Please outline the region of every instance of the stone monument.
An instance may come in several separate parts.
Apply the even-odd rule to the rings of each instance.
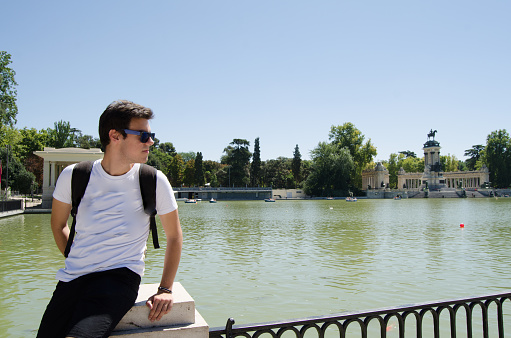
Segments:
[[[439,142],[435,140],[435,136],[438,130],[433,130],[431,129],[427,136],[428,139],[423,148],[424,152],[424,171],[422,177],[422,184],[421,188],[432,190],[439,190],[446,187],[445,180],[443,177],[443,173],[440,161],[440,150],[441,148]]]

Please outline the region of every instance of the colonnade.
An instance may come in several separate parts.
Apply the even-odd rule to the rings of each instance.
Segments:
[[[450,178],[446,179],[446,184],[448,188],[479,188],[483,182],[481,182],[481,178],[479,177],[471,177],[467,178]]]
[[[418,189],[420,188],[422,184],[422,180],[420,179],[406,179],[404,185],[405,183],[405,188],[410,189]],[[402,187],[397,187],[400,188]]]

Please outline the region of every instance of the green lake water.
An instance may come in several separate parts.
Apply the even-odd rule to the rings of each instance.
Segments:
[[[224,326],[227,318],[234,317],[237,324],[242,324],[327,315],[346,311],[365,310],[414,303],[498,293],[510,290],[511,234],[511,198],[494,199],[443,199],[363,200],[353,203],[337,200],[278,201],[272,204],[259,201],[220,201],[216,203],[178,204],[184,236],[183,255],[176,281],[180,281],[194,299],[198,310],[211,327]],[[0,337],[30,337],[35,335],[41,316],[55,286],[55,273],[63,264],[63,258],[54,243],[50,227],[50,215],[21,215],[0,219]],[[144,283],[159,283],[164,249],[154,250],[149,242]],[[160,227],[160,242],[164,243],[163,231]]]

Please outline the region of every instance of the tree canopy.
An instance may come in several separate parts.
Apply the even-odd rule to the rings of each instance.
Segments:
[[[17,121],[18,108],[16,103],[17,97],[17,92],[16,88],[17,84],[15,80],[15,71],[8,66],[11,64],[11,55],[5,51],[0,51],[0,125],[6,125],[13,126]]]
[[[229,146],[224,149],[225,154],[222,158],[222,162],[228,164],[230,167],[229,180],[229,184],[235,186],[243,186],[248,185],[249,181],[249,162],[252,155],[249,149],[250,142],[244,139],[233,139]]]
[[[302,174],[301,173],[301,166],[302,162],[301,153],[300,153],[298,144],[296,144],[293,155],[292,166],[292,171],[296,184],[300,183],[301,181]]]
[[[470,157],[465,161],[466,163],[468,171],[469,170],[476,170],[477,163],[480,159],[483,151],[485,147],[482,145],[473,145],[471,149],[469,149],[465,150],[464,155],[465,156]]]
[[[254,145],[254,152],[252,158],[252,162],[250,168],[250,177],[251,185],[255,187],[255,186],[259,186],[260,182],[261,170],[261,164],[260,149],[259,138],[258,136],[255,140]]]
[[[336,145],[331,143],[320,142],[316,148],[311,153],[312,160],[311,171],[305,182],[304,187],[305,192],[310,195],[320,196],[345,195],[351,186],[351,174],[354,169],[354,161],[347,147],[340,148]]]
[[[361,175],[362,171],[368,163],[371,163],[373,158],[377,154],[376,147],[372,144],[370,139],[364,142],[365,138],[361,131],[356,128],[353,123],[347,122],[340,126],[332,126],[329,134],[329,138],[333,144],[334,144],[340,149],[344,148],[348,150],[351,156],[354,165],[352,169],[351,178],[353,183],[356,188],[361,189],[362,180]]]
[[[511,170],[511,139],[509,134],[504,128],[490,133],[487,138],[487,144],[484,150],[483,159],[487,166],[490,172],[490,182],[493,187],[502,188],[506,188],[510,186],[511,182],[510,172]]]

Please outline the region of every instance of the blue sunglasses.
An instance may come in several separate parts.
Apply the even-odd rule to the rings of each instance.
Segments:
[[[155,137],[155,133],[151,133],[143,131],[138,131],[126,129],[124,129],[124,132],[128,134],[137,135],[141,136],[140,137],[140,141],[141,143],[145,143],[151,138],[154,142]]]

